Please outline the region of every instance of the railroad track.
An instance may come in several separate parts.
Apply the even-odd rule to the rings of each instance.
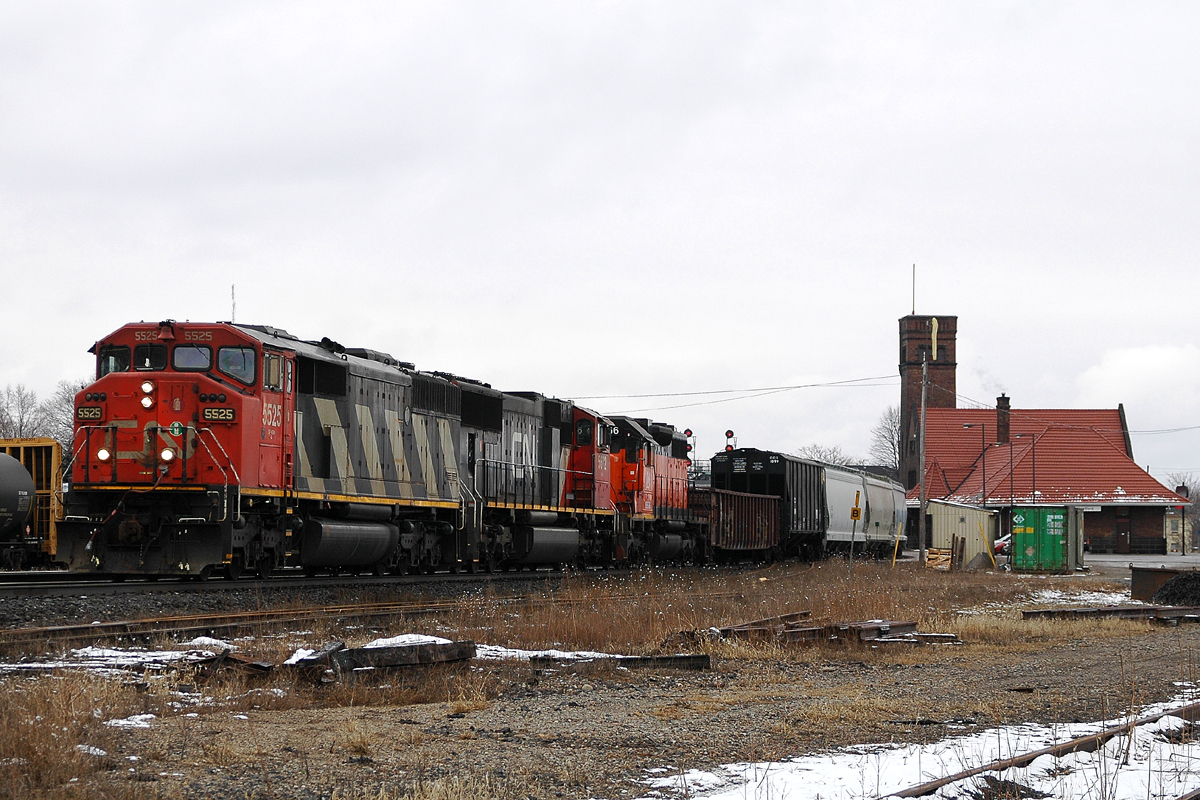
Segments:
[[[236,589],[321,588],[416,585],[434,582],[477,584],[492,582],[531,580],[560,577],[567,573],[549,570],[484,573],[435,573],[431,575],[324,575],[309,577],[297,570],[292,573],[278,573],[267,579],[245,577],[234,580],[219,578],[203,581],[187,578],[165,578],[154,580],[143,577],[115,580],[109,577],[61,572],[0,573],[0,597],[62,597],[86,593],[91,596],[161,592],[182,592],[197,593],[220,592]],[[624,574],[628,570],[608,570],[605,574]]]
[[[470,604],[487,603],[517,606],[533,604],[565,607],[594,603],[600,600],[612,602],[645,600],[644,596],[631,594],[581,598],[517,595],[497,597],[432,601],[364,603],[322,606],[298,609],[282,609],[172,616],[149,619],[106,622],[78,625],[7,629],[0,630],[0,651],[13,655],[28,653],[32,648],[43,653],[49,648],[107,641],[117,641],[143,644],[162,638],[192,636],[228,636],[255,632],[266,628],[307,624],[320,620],[340,620],[346,622],[360,622],[384,618],[413,618],[443,614],[465,610]],[[740,592],[732,591],[697,595],[696,599],[728,599],[740,597]]]

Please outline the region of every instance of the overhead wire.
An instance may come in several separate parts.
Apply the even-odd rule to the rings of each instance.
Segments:
[[[612,412],[606,412],[615,415],[633,414],[695,407],[755,398],[807,388],[850,388],[892,386],[895,382],[876,383],[865,382],[884,380],[894,376],[875,376],[828,382],[748,389],[729,389],[693,392],[659,393],[635,395],[621,395],[578,397],[571,400],[626,399],[684,397],[694,397],[721,394],[737,394],[737,397],[724,397],[708,400]]]

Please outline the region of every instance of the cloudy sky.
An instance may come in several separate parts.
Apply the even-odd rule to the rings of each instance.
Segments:
[[[788,450],[816,442],[864,455],[879,412],[898,401],[897,319],[913,310],[912,269],[916,263],[916,312],[959,316],[959,405],[1009,394],[1015,407],[1124,407],[1135,432],[1200,426],[1200,352],[1197,341],[1200,163],[1200,7],[1192,3],[1009,2],[266,3],[0,3],[0,255],[9,335],[0,339],[0,385],[23,383],[42,394],[93,369],[87,347],[128,320],[228,320],[236,284],[236,319],[389,352],[422,368],[473,376],[503,388],[576,398],[606,413],[636,412],[696,430],[702,454],[716,450],[731,427],[742,445]],[[1134,435],[1135,456],[1155,473],[1200,468],[1200,430]],[[855,388],[811,387],[754,397],[684,394],[860,380]]]

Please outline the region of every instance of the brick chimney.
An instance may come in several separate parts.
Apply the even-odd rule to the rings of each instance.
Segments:
[[[1010,440],[1010,401],[1004,393],[997,399],[996,408],[997,412],[996,419],[996,441],[1000,444],[1007,444]]]

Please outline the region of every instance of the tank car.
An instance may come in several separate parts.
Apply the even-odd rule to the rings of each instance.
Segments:
[[[56,548],[56,521],[61,482],[60,467],[61,446],[55,439],[40,437],[36,438],[0,439],[0,516],[0,568],[12,570],[50,566]],[[15,516],[24,505],[28,505],[28,518],[18,524]]]

